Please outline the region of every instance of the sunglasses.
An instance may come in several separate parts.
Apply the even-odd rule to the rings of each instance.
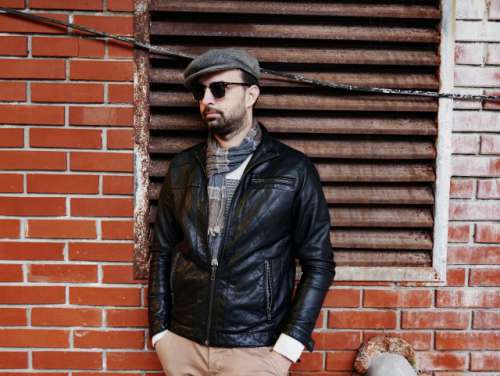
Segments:
[[[251,84],[239,82],[229,82],[219,81],[217,82],[212,82],[208,87],[212,94],[214,98],[220,99],[224,97],[226,93],[226,87],[232,85],[248,86],[252,86]],[[205,96],[205,91],[207,87],[201,84],[196,84],[192,89],[193,96],[196,101],[200,100]]]

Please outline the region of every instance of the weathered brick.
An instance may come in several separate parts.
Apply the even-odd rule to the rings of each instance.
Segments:
[[[450,246],[448,249],[448,263],[453,264],[500,264],[500,246],[467,246]]]
[[[452,134],[452,150],[453,154],[478,154],[479,150],[479,135],[467,134]]]
[[[500,202],[496,200],[467,201],[466,201],[451,200],[450,203],[450,220],[500,220]]]
[[[467,355],[458,353],[432,352],[422,352],[417,354],[419,368],[425,371],[440,370],[445,370],[449,371],[458,370],[465,370],[467,363]]]
[[[138,351],[136,352],[128,351],[126,352],[107,352],[106,359],[107,368],[111,370],[135,370],[139,369],[144,370],[161,370],[162,368],[157,356],[155,352],[150,352]]]
[[[500,332],[496,332],[490,331],[486,332],[480,331],[474,331],[458,332],[436,332],[436,349],[441,350],[500,350]]]
[[[360,346],[361,342],[361,332],[351,331],[339,331],[335,332],[313,332],[312,336],[315,342],[315,349],[322,350],[352,350],[356,349]]]
[[[482,19],[485,12],[485,2],[482,0],[457,0],[456,5],[456,19]]]
[[[454,75],[455,79],[455,86],[472,87],[496,87],[500,86],[500,68],[492,67],[476,67],[456,66]],[[499,32],[500,34],[500,27]]]
[[[474,371],[500,371],[500,352],[489,352],[485,353],[483,352],[479,353],[475,352],[471,352],[471,364],[470,369]]]
[[[481,154],[492,154],[496,155],[500,154],[500,135],[481,135],[481,145],[480,150]]]
[[[467,329],[469,323],[470,313],[461,311],[404,311],[402,314],[402,328],[407,329]]]
[[[493,20],[500,20],[500,1],[498,0],[491,0],[489,1],[488,14],[488,19]]]
[[[456,21],[456,41],[491,42],[496,42],[500,41],[500,25],[496,22],[467,21]]]
[[[468,289],[442,290],[436,290],[436,307],[446,307],[463,308],[467,307],[488,308],[494,308],[500,306],[500,295],[495,291],[490,291],[478,288],[479,289],[475,289],[470,288]]]
[[[98,126],[119,126],[128,127],[133,125],[133,108],[123,107],[91,107],[87,106],[85,107],[71,106],[69,114],[69,122],[71,125]]]
[[[453,131],[470,132],[493,132],[497,131],[497,125],[500,121],[500,113],[492,111],[484,111],[480,112],[476,111],[455,111],[453,114],[454,121],[453,122]]]
[[[448,242],[456,243],[461,242],[468,242],[470,238],[471,231],[471,225],[467,223],[466,224],[450,222],[448,228]]]
[[[363,304],[365,307],[380,308],[413,307],[430,307],[432,303],[432,294],[430,290],[398,289],[399,290],[364,290],[364,295]]]
[[[479,243],[500,243],[500,224],[496,223],[485,223],[483,224],[476,224],[475,229],[475,233],[474,240]]]
[[[482,179],[478,181],[477,197],[485,199],[500,199],[500,179],[492,179],[484,180]]]
[[[470,286],[500,286],[500,268],[475,268],[470,270],[469,283]]]
[[[414,331],[407,330],[401,331],[394,331],[380,330],[378,331],[364,331],[364,338],[363,338],[365,342],[373,337],[382,335],[386,335],[401,338],[406,341],[416,350],[428,350],[432,348],[432,343],[433,343],[431,331],[418,330]]]
[[[75,348],[91,348],[114,349],[140,349],[144,348],[144,330],[121,330],[123,331],[115,330],[75,330],[73,340]]]
[[[464,286],[465,284],[465,269],[461,268],[450,268],[450,266],[447,270],[446,285],[449,286]]]
[[[500,158],[496,157],[486,157],[464,156],[454,156],[452,159],[452,174],[455,176],[466,176],[489,177],[496,177],[500,176]]]
[[[36,264],[34,265],[30,265],[28,279],[31,282],[59,282],[84,283],[97,282],[97,265],[58,264],[48,264],[40,265]]]
[[[357,289],[330,289],[327,293],[324,303],[324,307],[335,307],[352,308],[360,306],[361,294],[361,290]]]
[[[76,242],[69,242],[69,260],[88,261],[119,262],[133,261],[133,244],[100,242],[98,243],[86,242],[82,243]]]
[[[500,44],[496,43],[489,43],[491,44],[487,44],[486,55],[486,64],[491,65],[500,65]]]
[[[478,311],[474,311],[473,318],[473,329],[489,329],[491,330],[496,329],[500,329],[500,310],[491,311],[493,310],[480,310]]]
[[[482,65],[484,58],[484,43],[456,43],[455,48],[455,64],[478,65]]]

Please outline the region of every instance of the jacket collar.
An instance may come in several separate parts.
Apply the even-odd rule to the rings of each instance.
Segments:
[[[247,169],[251,167],[274,157],[279,156],[277,145],[277,141],[271,136],[264,125],[260,122],[258,122],[261,128],[262,132],[262,138],[249,163]],[[194,151],[195,157],[201,165],[206,177],[206,152],[207,146],[206,141],[196,147]]]

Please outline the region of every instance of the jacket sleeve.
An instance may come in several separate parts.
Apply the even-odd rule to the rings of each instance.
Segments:
[[[148,301],[149,333],[151,337],[160,332],[169,328],[170,324],[171,297],[170,290],[170,274],[171,256],[173,248],[179,241],[181,237],[181,230],[174,216],[172,194],[170,182],[170,169],[169,169],[160,193],[154,227],[154,234],[150,249]]]
[[[330,239],[330,216],[318,173],[311,161],[306,159],[302,182],[299,179],[299,185],[293,206],[294,230],[293,228],[294,256],[299,260],[302,271],[302,275],[298,284],[289,314],[283,328],[283,332],[303,343],[309,351],[313,350],[314,344],[311,335],[322,306],[325,296],[333,280],[335,273],[335,266]]]

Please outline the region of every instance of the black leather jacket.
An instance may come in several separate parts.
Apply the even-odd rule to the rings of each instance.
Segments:
[[[272,346],[282,332],[300,341],[311,352],[314,345],[311,335],[325,296],[334,276],[335,267],[330,240],[330,217],[317,171],[307,156],[273,139],[262,125],[262,140],[244,171],[230,208],[217,263],[212,262],[207,243],[208,210],[207,181],[205,170],[205,144],[199,144],[175,156],[171,162],[160,195],[155,225],[155,234],[150,249],[149,312],[150,336],[167,329],[201,344],[224,347]],[[295,259],[299,260],[303,272],[292,300],[295,277]]]

